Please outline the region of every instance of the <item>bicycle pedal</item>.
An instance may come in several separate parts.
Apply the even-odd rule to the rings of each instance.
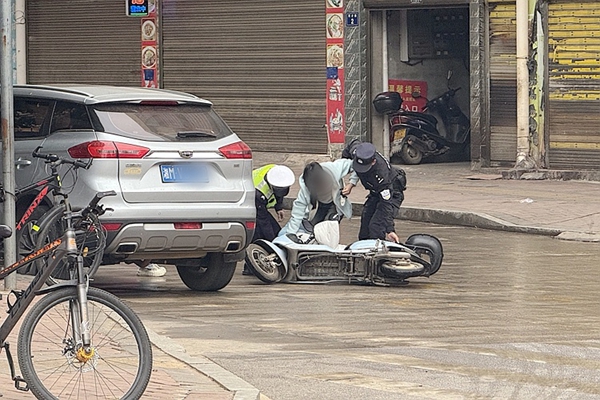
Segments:
[[[19,376],[15,376],[13,379],[15,386],[16,389],[21,391],[28,392],[29,390],[28,384],[27,383],[24,379]]]

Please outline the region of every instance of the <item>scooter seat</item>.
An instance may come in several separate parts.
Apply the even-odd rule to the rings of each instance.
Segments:
[[[429,114],[417,112],[405,112],[404,115],[407,116],[415,118],[424,120],[431,124],[431,125],[436,126],[438,122],[435,116]]]

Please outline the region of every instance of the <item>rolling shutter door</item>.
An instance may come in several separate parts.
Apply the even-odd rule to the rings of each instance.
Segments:
[[[199,2],[194,0],[162,1],[162,87],[189,92],[212,101],[218,111],[237,134],[255,150],[293,152],[326,153],[328,143],[325,122],[326,75],[325,66],[325,0],[293,1],[289,0],[241,2],[237,0],[225,0],[217,2]]]
[[[593,1],[570,1],[549,3],[549,74],[550,96],[548,113],[550,134],[550,167],[554,169],[600,169],[600,3]]]
[[[421,7],[428,6],[446,6],[444,7],[455,6],[468,5],[470,0],[430,0],[426,2],[419,1],[413,0],[363,0],[363,4],[365,8],[382,9],[396,9],[400,7],[417,6]]]
[[[516,100],[517,96],[516,73],[516,4],[514,0],[490,3],[489,28],[490,32],[489,43],[490,100],[490,156],[492,165],[504,165],[515,162],[517,150],[517,111]]]
[[[27,56],[28,83],[38,84],[45,83],[80,83],[139,86],[141,79],[140,54],[141,38],[140,19],[125,16],[125,3],[121,0],[103,0],[95,3],[85,0],[26,0],[28,45]]]

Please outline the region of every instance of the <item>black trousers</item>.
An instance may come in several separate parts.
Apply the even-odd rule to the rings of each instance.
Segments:
[[[273,215],[269,211],[267,208],[267,199],[258,189],[255,192],[256,220],[256,225],[253,238],[252,239],[253,242],[259,239],[262,239],[270,241],[274,240],[281,229],[281,227]]]
[[[387,233],[394,231],[394,219],[399,209],[404,197],[402,191],[392,191],[390,199],[386,200],[382,197],[380,193],[370,193],[365,203],[361,217],[361,224],[359,234],[359,240],[370,239],[385,239]]]
[[[327,220],[328,216],[333,215],[336,211],[336,207],[334,203],[326,203],[318,202],[317,209],[314,216],[310,221],[313,226],[320,222]]]

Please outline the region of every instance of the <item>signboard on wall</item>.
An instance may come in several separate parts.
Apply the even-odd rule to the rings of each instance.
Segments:
[[[149,0],[126,0],[126,16],[136,16],[138,17],[143,16],[147,16],[149,13]]]
[[[427,82],[425,81],[406,80],[394,79],[389,79],[388,82],[389,87],[388,90],[400,93],[403,102],[401,107],[407,111],[418,112],[422,112],[427,102]],[[417,98],[413,97],[413,93],[419,93],[420,97]]]
[[[344,87],[344,19],[343,0],[325,0],[326,4],[326,37],[327,95],[326,108],[328,137],[329,143],[344,143],[345,137],[345,110]]]
[[[142,87],[159,88],[158,78],[159,74],[158,30],[159,25],[158,20],[157,9],[155,0],[148,0],[148,16],[141,19],[141,71],[142,69],[141,84]]]

